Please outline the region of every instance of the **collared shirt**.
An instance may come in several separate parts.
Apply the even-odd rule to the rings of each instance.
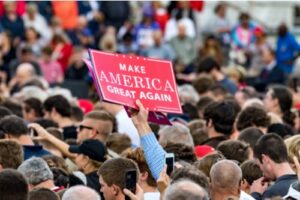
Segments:
[[[42,146],[40,145],[23,145],[24,156],[24,160],[26,160],[32,157],[41,157],[45,155],[50,155],[51,153],[47,152],[49,151],[44,150]]]

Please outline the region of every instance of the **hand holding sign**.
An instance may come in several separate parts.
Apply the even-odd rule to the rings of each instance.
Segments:
[[[144,107],[140,100],[136,100],[136,104],[139,110],[137,110],[133,113],[131,115],[132,120],[134,124],[137,129],[139,134],[142,136],[151,132],[153,132],[152,131],[148,123],[148,112]]]

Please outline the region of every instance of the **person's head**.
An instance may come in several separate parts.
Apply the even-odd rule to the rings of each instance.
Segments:
[[[53,155],[46,155],[42,157],[46,162],[49,167],[52,168],[58,168],[64,170],[65,172],[69,172],[68,167],[64,159],[64,158]]]
[[[163,200],[209,200],[207,192],[201,187],[192,181],[183,179],[179,181],[174,183],[167,187],[167,188],[163,196]]]
[[[240,192],[240,188],[242,179],[242,172],[240,168],[235,162],[228,160],[221,160],[213,165],[211,169],[210,174],[211,188],[212,196],[217,195],[222,197],[223,196],[225,197],[229,195],[235,196],[239,196]]]
[[[61,95],[53,95],[55,96],[48,97],[43,104],[45,114],[45,118],[48,118],[53,120],[58,123],[61,119],[62,118],[67,118],[71,117],[71,106],[67,99]]]
[[[276,123],[269,125],[267,129],[267,133],[273,133],[277,134],[284,139],[296,134],[294,130],[289,125],[281,123]]]
[[[233,131],[233,127],[237,112],[235,111],[233,103],[232,103],[228,101],[222,101],[220,102],[214,102],[210,104],[205,108],[204,113],[204,117],[206,121],[208,129],[208,134],[210,138],[213,133],[217,133],[222,134],[226,136],[230,136],[231,135]]]
[[[38,12],[38,8],[36,4],[32,3],[28,3],[26,6],[26,13],[27,13],[29,18],[32,20],[34,19],[34,17]]]
[[[199,97],[194,87],[189,84],[184,84],[178,87],[178,92],[180,100],[181,103],[184,104],[191,103],[189,104],[195,105],[197,102],[199,98]]]
[[[36,187],[47,181],[53,181],[53,174],[46,162],[41,158],[35,157],[33,157],[29,159],[24,161],[18,168],[17,170],[24,175],[29,185],[30,190],[31,190]]]
[[[114,158],[109,160],[108,160],[103,163],[98,172],[100,185],[101,185],[101,192],[103,193],[105,200],[109,200],[122,199],[126,197],[123,193],[123,189],[125,188],[126,172],[130,170],[136,170],[137,172],[137,180],[139,176],[139,171],[137,166],[132,160],[124,158]]]
[[[222,154],[218,152],[214,152],[207,155],[202,158],[194,163],[194,166],[201,171],[208,177],[212,166],[219,161],[225,159],[225,158]]]
[[[9,168],[16,169],[20,166],[24,159],[23,156],[23,150],[21,146],[16,142],[11,140],[0,140],[0,171],[3,169]]]
[[[152,35],[154,43],[154,44],[158,46],[161,45],[162,39],[162,32],[159,30],[157,30],[153,32]]]
[[[27,41],[36,41],[40,36],[40,35],[34,27],[27,27],[25,30],[25,37]]]
[[[49,45],[45,46],[42,50],[42,57],[44,61],[48,62],[52,59],[51,58],[53,51],[51,46]]]
[[[211,103],[215,101],[214,100],[212,97],[206,96],[202,96],[204,97],[201,97],[199,101],[198,101],[196,105],[199,118],[202,119],[204,119],[204,111],[207,106]]]
[[[158,134],[159,134],[159,140],[160,144],[165,145],[170,142],[175,143],[182,143],[188,146],[194,147],[193,139],[188,128],[185,126],[177,123],[171,126],[166,126],[161,129],[160,130]]]
[[[193,166],[187,166],[189,167],[184,167],[176,169],[173,173],[172,173],[170,178],[172,179],[171,184],[173,184],[182,179],[188,179],[194,182],[200,186],[207,191],[209,190],[209,185],[208,178],[204,173]]]
[[[42,103],[39,99],[35,98],[29,98],[25,100],[24,99],[23,106],[23,117],[26,121],[31,122],[35,121],[38,117],[39,118],[43,117],[43,108]]]
[[[242,190],[248,193],[250,192],[250,187],[254,181],[258,179],[263,176],[262,171],[261,171],[259,166],[253,160],[249,160],[247,161],[246,161],[240,165],[242,172],[243,176],[242,181]]]
[[[190,164],[196,161],[197,160],[196,155],[192,146],[184,145],[186,144],[169,142],[164,146],[164,150],[169,153],[174,153],[175,157],[175,161],[183,161]]]
[[[244,12],[240,14],[239,19],[240,23],[243,28],[248,28],[249,27],[250,17],[248,13],[244,13]]]
[[[0,106],[0,119],[4,118],[5,117],[13,114],[12,111],[7,108],[3,106]]]
[[[197,73],[202,74],[202,73],[206,74],[210,74],[215,73],[213,72],[218,71],[218,73],[221,69],[221,67],[215,59],[211,57],[207,57],[203,59],[199,64],[197,69]]]
[[[96,191],[88,187],[84,186],[75,186],[68,189],[67,190],[63,195],[62,200],[101,200],[100,196],[96,193]]]
[[[193,129],[195,130],[191,131],[191,134],[193,138],[194,144],[195,146],[200,145],[208,139],[208,133],[206,128],[196,128],[198,129]]]
[[[278,30],[278,35],[279,37],[283,37],[286,36],[287,32],[288,34],[288,29],[287,25],[283,23],[284,24],[279,25]]]
[[[131,147],[131,141],[130,137],[126,134],[117,133],[113,133],[111,134],[110,134],[106,142],[106,144],[107,148],[119,154],[120,154],[127,149]]]
[[[288,156],[287,149],[284,142],[282,138],[276,134],[272,133],[268,133],[268,134],[263,135],[257,142],[254,147],[254,157],[256,162],[260,167],[263,173],[265,178],[272,181],[276,179],[276,170],[274,167],[288,162]]]
[[[3,133],[4,133],[4,137],[7,139],[14,139],[18,140],[21,136],[24,136],[29,134],[29,130],[27,126],[26,127],[26,122],[21,118],[14,115],[9,116],[5,117],[4,118],[0,120],[0,128]]]
[[[74,123],[78,123],[82,121],[84,117],[84,114],[81,108],[77,106],[72,106],[71,119],[72,119]]]
[[[29,192],[29,199],[27,200],[60,200],[59,196],[56,193],[49,189],[45,188],[37,188],[33,189],[33,190]]]
[[[252,155],[249,154],[252,153],[249,148],[249,145],[241,141],[237,140],[227,140],[222,142],[218,145],[217,150],[221,152],[227,159],[232,160],[238,161],[239,163],[240,164],[249,159],[252,159]]]
[[[262,51],[262,61],[267,65],[274,61],[275,59],[275,54],[274,50],[268,48]]]
[[[46,129],[51,127],[53,128],[57,128],[59,127],[57,122],[54,121],[50,119],[40,118],[38,119],[37,119],[33,122],[39,124],[41,126]]]
[[[133,150],[131,149],[128,150],[123,153],[123,156],[134,161],[138,166],[140,173],[139,180],[139,184],[143,187],[145,184],[150,187],[156,188],[157,185],[155,180],[151,174],[151,172],[146,161],[143,150],[141,148],[137,148]]]
[[[112,133],[114,124],[115,124],[115,119],[113,115],[105,111],[93,111],[91,112],[90,112],[84,116],[84,119],[80,124],[77,130],[77,142],[79,143],[87,139],[97,139],[105,143],[108,137],[111,133]]]
[[[178,37],[180,38],[184,38],[186,35],[186,25],[182,22],[178,22],[177,28],[178,30]]]
[[[215,81],[211,78],[212,77],[205,74],[200,74],[202,75],[198,75],[200,76],[192,82],[193,86],[200,96],[202,96],[206,94],[215,83]]]
[[[246,101],[250,99],[255,98],[257,97],[257,93],[255,89],[252,87],[248,86],[244,88],[237,91],[234,96],[236,100],[239,104],[242,108],[243,107]]]
[[[78,154],[77,155],[75,159],[75,162],[79,168],[85,172],[87,167],[95,169],[97,169],[100,167],[101,163],[105,161],[106,160],[107,152],[106,146],[101,142],[99,140],[91,139],[87,139],[82,142],[79,146],[77,145],[71,145],[69,148],[69,152]]]
[[[286,86],[280,85],[274,85],[269,88],[267,93],[264,99],[264,104],[267,111],[276,113],[277,114],[281,116],[284,122],[292,126],[293,128],[294,124],[295,114],[291,112],[291,111],[293,104],[293,98],[292,94]]]
[[[261,130],[255,127],[250,127],[248,128],[247,128],[241,131],[238,137],[238,140],[242,141],[248,144],[249,144],[252,149],[253,151],[253,149],[255,145],[255,144],[260,137],[264,134]]]
[[[266,112],[266,111],[261,108],[252,106],[249,106],[240,112],[237,118],[236,123],[236,127],[238,131],[241,131],[249,127],[255,127],[265,129],[270,125],[270,119]]]
[[[0,195],[1,199],[6,200],[28,200],[28,185],[23,175],[17,171],[12,169],[6,169],[1,172],[0,173]]]
[[[225,17],[226,13],[226,5],[223,3],[219,3],[215,8],[214,10],[215,14],[223,18]]]
[[[82,15],[78,17],[77,22],[76,29],[80,31],[83,31],[86,27],[88,22],[86,17]]]
[[[32,64],[28,63],[23,63],[19,65],[16,70],[16,75],[15,75],[18,85],[21,86],[25,84],[27,82],[32,78],[33,78],[36,73],[34,68]]]
[[[17,7],[16,2],[12,1],[4,1],[3,6],[4,4],[5,13],[8,14],[12,14],[12,13],[16,14],[16,9]]]
[[[207,96],[209,96],[215,100],[216,101],[222,101],[226,99],[229,95],[229,93],[227,89],[222,85],[220,84],[216,84],[211,87],[207,93]]]

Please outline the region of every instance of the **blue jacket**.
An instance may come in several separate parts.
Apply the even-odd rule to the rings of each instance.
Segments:
[[[276,52],[276,57],[278,65],[281,67],[282,71],[286,73],[286,74],[290,74],[292,71],[293,64],[296,53],[300,51],[300,46],[297,42],[295,38],[291,33],[287,33],[284,37],[278,37],[277,41]]]

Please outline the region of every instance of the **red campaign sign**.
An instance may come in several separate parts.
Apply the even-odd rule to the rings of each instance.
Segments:
[[[139,99],[148,110],[172,113],[182,113],[180,102],[178,96],[177,88],[172,65],[170,61],[161,60],[141,57],[110,53],[93,50],[89,50],[95,77],[100,89],[102,98],[106,101],[123,105],[134,108],[138,108],[135,104],[136,99]]]

